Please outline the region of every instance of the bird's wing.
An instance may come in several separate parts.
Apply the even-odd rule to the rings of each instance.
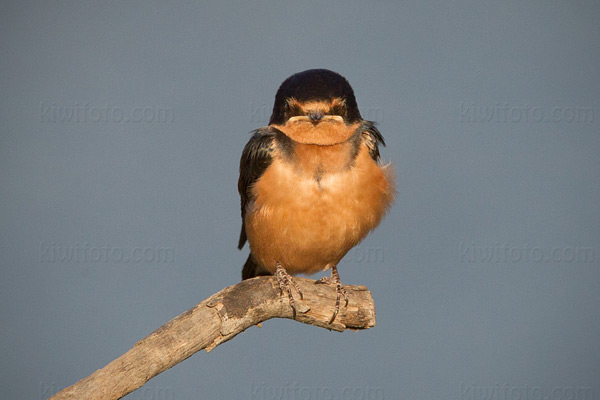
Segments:
[[[253,201],[251,190],[253,185],[262,175],[266,169],[272,162],[272,154],[275,147],[274,142],[274,138],[277,131],[273,128],[268,127],[264,127],[253,131],[253,135],[243,150],[240,162],[240,173],[238,183],[238,189],[241,200],[241,204],[242,226],[238,246],[240,250],[247,240],[244,222],[247,206]]]
[[[369,149],[369,153],[371,157],[374,161],[378,162],[380,158],[379,148],[379,144],[385,147],[385,142],[383,136],[375,126],[375,123],[370,121],[364,121],[361,127],[362,133],[366,144]]]

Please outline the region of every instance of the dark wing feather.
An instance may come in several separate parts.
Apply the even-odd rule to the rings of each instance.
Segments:
[[[369,149],[369,152],[372,159],[378,162],[380,160],[379,145],[385,146],[385,142],[383,136],[375,126],[375,123],[370,121],[364,121],[361,127],[366,144]]]
[[[240,162],[240,173],[238,183],[238,189],[241,200],[241,204],[242,226],[238,246],[240,250],[247,240],[244,222],[247,206],[253,200],[251,192],[252,186],[262,175],[266,169],[272,162],[272,153],[274,149],[274,138],[277,131],[268,127],[264,127],[253,131],[253,135],[243,150]]]

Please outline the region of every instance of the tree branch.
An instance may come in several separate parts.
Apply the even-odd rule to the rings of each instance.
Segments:
[[[51,400],[74,399],[118,399],[137,389],[155,376],[181,362],[200,350],[204,349],[208,352],[252,326],[272,318],[293,318],[287,295],[281,296],[277,280],[273,277],[260,277],[243,281],[220,291],[189,310],[171,320],[137,343],[129,351],[82,380],[52,396]],[[296,277],[296,281],[304,294],[304,300],[300,300],[296,292],[297,321],[341,332],[346,329],[365,329],[375,326],[375,310],[371,294],[365,286],[345,286],[349,296],[348,306],[341,309],[333,324],[328,324],[333,312],[336,296],[335,287],[325,284],[315,285],[313,280]]]

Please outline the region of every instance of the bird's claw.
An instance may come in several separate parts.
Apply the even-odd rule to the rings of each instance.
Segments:
[[[349,302],[349,298],[344,286],[341,282],[336,266],[331,267],[332,270],[331,277],[322,277],[314,283],[319,284],[332,284],[336,286],[336,301],[335,305],[334,312],[329,322],[329,325],[333,323],[339,312],[340,308],[340,302],[342,295],[346,301],[344,307],[347,307]]]
[[[297,311],[294,298],[293,298],[291,286],[292,286],[296,289],[300,296],[300,299],[303,299],[303,294],[299,286],[294,280],[281,265],[278,261],[275,274],[279,285],[280,290],[280,294],[283,295],[285,289],[287,293],[289,298],[289,303],[292,309],[293,313],[293,319],[297,319],[296,318]]]

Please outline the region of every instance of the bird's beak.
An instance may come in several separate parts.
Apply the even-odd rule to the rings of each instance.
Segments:
[[[324,115],[323,112],[319,111],[312,111],[307,114],[307,115],[311,121],[312,122],[316,124],[317,123],[322,119]]]

